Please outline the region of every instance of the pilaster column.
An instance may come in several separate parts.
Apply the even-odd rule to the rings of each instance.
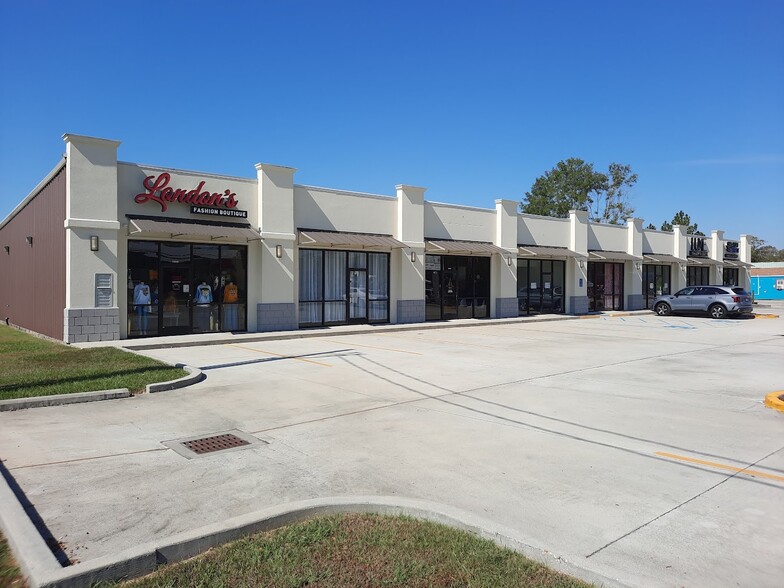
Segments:
[[[504,255],[493,255],[491,273],[493,277],[492,281],[491,314],[492,318],[501,318],[514,317],[518,315],[517,293],[517,247],[518,243],[517,226],[518,221],[517,214],[518,202],[510,200],[497,199],[495,203],[496,207],[496,227],[494,244],[506,250],[508,253]]]
[[[568,259],[566,265],[567,312],[573,314],[586,314],[589,309],[589,303],[587,295],[587,269],[588,247],[588,211],[569,210],[570,226],[570,250],[576,253],[581,257]]]
[[[426,188],[400,184],[396,186],[397,218],[395,238],[404,243],[408,247],[393,251],[391,256],[390,319],[391,323],[413,323],[425,321],[425,254],[424,231],[424,195]]]

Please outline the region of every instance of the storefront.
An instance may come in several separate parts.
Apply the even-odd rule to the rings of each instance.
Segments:
[[[723,267],[723,285],[728,286],[734,286],[738,285],[739,281],[739,269],[731,267]]]
[[[651,309],[655,298],[662,295],[669,295],[672,291],[672,264],[682,262],[677,258],[664,254],[645,254],[644,259],[647,263],[642,264],[642,274],[643,294],[645,301],[645,308]]]
[[[229,331],[245,331],[247,327],[247,246],[213,244],[131,240],[128,244],[127,299],[127,333],[129,338]]]
[[[425,292],[426,320],[442,320],[460,318],[489,318],[490,292],[490,258],[452,255],[428,255],[425,259]]]
[[[556,247],[547,247],[532,245],[518,245],[517,280],[518,316],[525,316],[539,314],[558,314],[566,312],[566,267],[567,259],[579,257],[576,253],[566,248]]]
[[[589,306],[589,311],[623,310],[623,300],[624,264],[612,262],[593,262],[589,261],[587,267],[587,279]]]
[[[687,286],[711,285],[711,280],[710,276],[711,272],[711,266],[698,260],[689,259],[689,263],[687,267]]]

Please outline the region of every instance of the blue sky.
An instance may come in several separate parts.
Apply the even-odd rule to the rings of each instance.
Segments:
[[[270,2],[141,2],[0,0],[0,218],[4,217],[56,163],[64,149],[61,134],[71,132],[121,140],[120,160],[254,178],[253,164],[260,161],[297,167],[296,182],[392,195],[396,183],[426,186],[428,199],[493,208],[495,198],[521,199],[537,177],[566,157],[581,157],[603,170],[613,161],[630,164],[641,177],[631,196],[637,215],[657,225],[683,208],[704,232],[724,228],[729,238],[750,232],[784,249],[784,2],[777,0],[514,2],[324,2],[293,0]]]

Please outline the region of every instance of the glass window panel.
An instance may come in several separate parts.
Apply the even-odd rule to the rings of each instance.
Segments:
[[[349,252],[348,257],[349,268],[364,269],[367,267],[367,254],[363,252]]]
[[[565,262],[556,260],[551,263],[553,263],[552,286],[552,293],[553,297],[552,304],[552,312],[557,313],[563,313],[565,310]]]
[[[157,242],[143,241],[129,241],[128,246],[128,277],[127,282],[128,294],[127,298],[128,310],[128,337],[158,336],[158,278],[159,248]]]
[[[476,297],[490,297],[490,258],[484,257],[473,258],[474,264],[474,291],[473,295]]]
[[[323,252],[320,250],[310,250],[300,249],[299,254],[299,302],[318,301],[322,301],[322,268]]]
[[[474,318],[487,318],[489,315],[489,302],[488,298],[482,297],[478,297],[475,299],[474,312]]]
[[[346,299],[347,276],[346,271],[346,252],[336,251],[324,251],[324,296],[325,300],[338,301],[345,303]],[[325,315],[325,320],[329,320]],[[345,308],[343,314],[345,317]]]
[[[194,244],[192,256],[193,278],[192,299],[193,305],[193,332],[197,333],[219,331],[220,327],[218,300],[220,285],[220,245],[208,245]]]
[[[441,271],[437,269],[426,269],[425,278],[425,292],[426,314],[426,320],[441,320]],[[435,256],[427,256],[426,260],[426,264],[432,267],[440,268],[440,259]],[[427,258],[435,258],[439,260],[437,264]]]
[[[299,322],[303,325],[318,325],[322,324],[322,302],[303,302],[299,304]]]
[[[389,284],[388,277],[389,255],[385,253],[370,253],[368,256],[368,296],[370,300],[385,300],[389,298]]]
[[[372,322],[386,322],[388,319],[388,301],[383,300],[373,301],[372,300],[368,302],[368,319]]]
[[[519,315],[524,315],[528,314],[528,260],[524,259],[518,259],[517,280],[518,312]]]
[[[324,302],[324,323],[346,322],[346,301],[340,301],[338,302]]]

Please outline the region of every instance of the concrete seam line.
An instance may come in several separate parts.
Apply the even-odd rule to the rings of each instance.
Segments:
[[[31,397],[4,400],[0,400],[0,412],[42,407],[49,406],[55,406],[131,397],[131,392],[126,388],[117,389],[66,394]]]
[[[166,382],[148,384],[146,387],[146,393],[153,393],[178,389],[197,383],[207,378],[200,369],[180,363],[174,365],[186,371],[188,375],[181,378]]]
[[[46,544],[14,492],[9,485],[4,475],[0,475],[0,529],[5,537],[20,568],[23,576],[32,587],[39,585],[42,578],[60,571],[62,567]]]
[[[315,499],[285,504],[231,518],[224,521],[174,535],[163,541],[154,541],[117,554],[102,557],[48,574],[38,586],[52,586],[67,587],[88,586],[97,581],[136,577],[152,572],[158,564],[177,562],[194,556],[211,548],[250,534],[272,530],[316,516],[343,513],[371,513],[393,515],[405,515],[442,524],[477,535],[569,575],[604,586],[626,586],[619,581],[605,577],[529,544],[515,531],[455,508],[433,502],[395,497],[353,496]]]

